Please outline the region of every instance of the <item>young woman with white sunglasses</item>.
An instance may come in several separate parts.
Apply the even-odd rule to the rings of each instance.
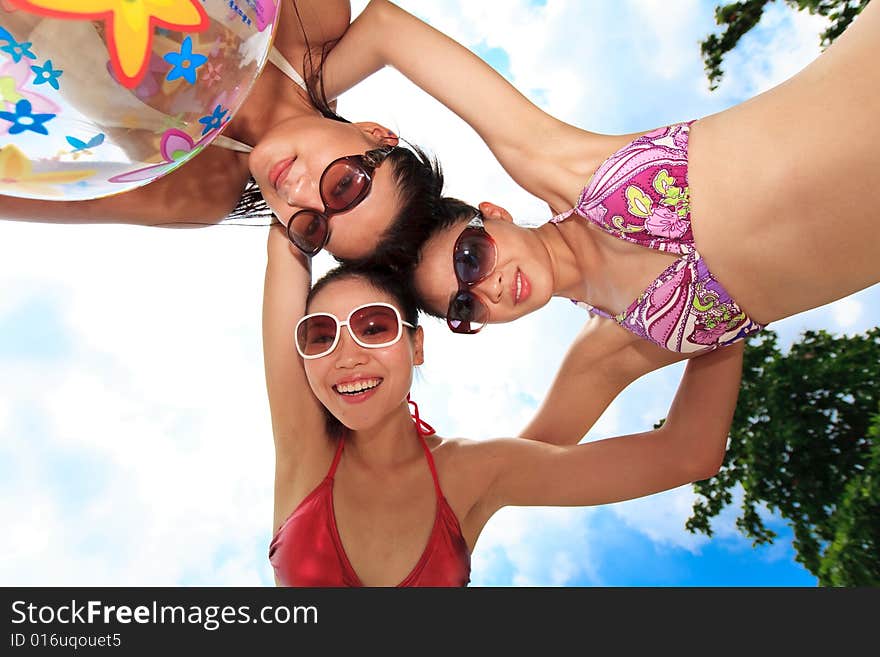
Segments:
[[[742,349],[740,344],[689,363],[663,427],[654,430],[565,448],[516,437],[478,441],[439,437],[408,401],[414,366],[424,363],[427,351],[412,292],[395,273],[365,266],[336,269],[310,288],[309,261],[290,245],[282,226],[270,229],[263,316],[265,366],[275,445],[274,531],[269,556],[278,584],[294,586],[464,586],[470,580],[470,556],[486,523],[502,506],[574,506],[603,504],[643,496],[712,476],[721,465],[739,386]],[[479,399],[472,408],[459,409],[463,414],[479,412]]]

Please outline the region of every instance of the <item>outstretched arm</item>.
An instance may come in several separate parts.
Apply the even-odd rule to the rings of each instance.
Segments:
[[[585,176],[578,175],[574,183],[565,183],[573,174],[561,163],[578,159],[580,137],[584,131],[559,121],[537,107],[485,62],[463,46],[386,0],[371,0],[327,58],[323,74],[328,97],[334,97],[385,66],[393,67],[462,118],[477,132],[512,178],[525,189],[556,207],[570,207],[571,199],[563,198],[562,191],[572,186],[579,191]]]
[[[744,346],[741,342],[689,361],[665,423],[656,430],[567,447],[561,447],[517,439],[491,440],[476,446],[482,453],[481,461],[489,465],[486,493],[483,504],[487,518],[496,510],[506,505],[563,506],[606,504],[652,494],[713,476],[722,463],[739,388]]]
[[[231,151],[210,147],[182,167],[142,187],[104,198],[75,201],[58,201],[23,198],[0,195],[0,219],[53,223],[105,223],[176,227],[186,227],[189,222],[195,225],[217,223],[234,209],[249,177],[246,161]],[[237,171],[240,184],[230,184],[230,171]]]
[[[582,439],[617,395],[635,380],[647,373],[683,359],[687,356],[660,348],[623,330],[611,320],[594,316],[587,323],[570,347],[549,391],[535,416],[521,432],[519,437],[560,445],[575,445]]]
[[[262,323],[265,372],[276,454],[276,503],[278,499],[278,483],[289,482],[296,465],[313,446],[326,443],[323,415],[319,403],[312,393],[294,343],[294,327],[305,311],[305,303],[311,280],[310,264],[308,259],[291,246],[282,225],[276,223],[269,231],[268,246],[268,260],[265,280]],[[277,505],[273,527],[278,527],[286,510]]]

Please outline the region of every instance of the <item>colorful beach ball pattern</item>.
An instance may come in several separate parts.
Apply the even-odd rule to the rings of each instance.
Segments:
[[[217,136],[239,108],[265,64],[278,18],[277,0],[0,0],[0,195],[59,200],[99,198],[133,189],[169,173],[192,158]]]

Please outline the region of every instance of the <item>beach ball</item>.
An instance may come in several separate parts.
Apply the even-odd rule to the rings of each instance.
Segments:
[[[0,0],[0,195],[56,200],[81,200],[117,194],[147,184],[186,163],[216,138],[241,105],[266,62],[279,15],[278,0]]]

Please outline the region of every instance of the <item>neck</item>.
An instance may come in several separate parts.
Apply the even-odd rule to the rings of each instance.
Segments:
[[[291,81],[270,62],[267,62],[243,104],[232,119],[224,133],[229,136],[252,146],[256,145],[270,129],[282,121],[303,116],[314,116],[319,114],[312,104],[306,92]]]
[[[546,223],[534,230],[546,250],[553,278],[553,296],[568,298],[592,298],[591,291],[595,281],[601,281],[605,262],[605,258],[600,245],[590,230],[581,221],[564,221],[560,223]]]
[[[408,405],[405,401],[390,414],[382,419],[375,427],[352,432],[350,444],[345,447],[348,454],[371,469],[383,469],[392,468],[411,459],[422,452],[418,439],[415,425],[409,412]]]

